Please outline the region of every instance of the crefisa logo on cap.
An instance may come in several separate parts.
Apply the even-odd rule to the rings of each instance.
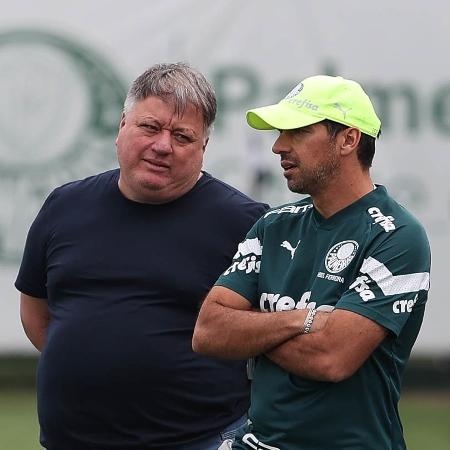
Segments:
[[[289,99],[297,95],[303,88],[303,83],[301,82],[296,86],[286,95],[285,99]]]

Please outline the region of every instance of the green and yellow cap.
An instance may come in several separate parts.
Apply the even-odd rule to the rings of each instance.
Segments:
[[[246,116],[248,124],[253,128],[263,130],[275,129],[284,130],[299,128],[314,124],[326,119],[359,129],[363,133],[376,138],[380,132],[381,123],[368,96],[357,82],[339,77],[319,75],[307,78],[302,81],[293,89],[277,104],[257,108],[247,111]]]

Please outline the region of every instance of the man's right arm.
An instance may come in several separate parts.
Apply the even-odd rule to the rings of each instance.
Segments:
[[[220,286],[214,286],[202,305],[194,331],[192,345],[195,352],[218,357],[236,359],[244,359],[264,353],[301,333],[306,316],[308,310],[298,310],[274,312],[267,312],[253,311],[251,303],[244,297],[230,289]]]
[[[31,343],[35,346],[37,350],[41,351],[45,344],[50,317],[47,299],[34,297],[21,293],[20,300],[20,315],[24,331]]]
[[[288,311],[272,312],[252,311],[250,302],[242,296],[225,287],[216,286],[211,291],[201,308],[193,336],[193,351],[220,358],[243,359],[263,354],[285,370],[291,373],[316,380],[337,382],[349,377],[358,369],[388,334],[388,330],[371,320],[354,312],[343,310],[335,310],[331,313],[318,311],[310,334],[302,335],[303,327],[308,309],[296,309]]]

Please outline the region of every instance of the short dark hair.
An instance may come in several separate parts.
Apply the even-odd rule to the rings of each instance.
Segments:
[[[124,105],[124,113],[128,112],[134,105],[138,101],[142,100],[150,96],[155,96],[168,99],[174,103],[175,109],[178,114],[182,114],[189,104],[194,105],[202,114],[204,122],[204,127],[206,134],[208,134],[215,119],[217,108],[217,102],[215,93],[213,88],[207,79],[197,70],[193,68],[186,63],[178,62],[180,63],[167,63],[157,64],[151,67],[134,80],[128,92]]]
[[[361,165],[364,169],[368,169],[371,167],[375,152],[375,143],[376,139],[366,134],[361,132],[361,137],[357,151],[357,156],[359,161]],[[321,122],[326,126],[331,139],[335,139],[338,133],[347,128],[351,128],[346,125],[339,123],[326,119]]]

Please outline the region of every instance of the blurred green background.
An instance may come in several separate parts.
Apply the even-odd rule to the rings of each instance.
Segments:
[[[400,413],[403,421],[405,437],[409,450],[450,450],[450,358],[412,358],[405,375],[402,399],[400,403]],[[42,449],[38,441],[38,426],[36,414],[36,405],[34,385],[36,358],[32,357],[5,357],[0,359],[0,450],[35,450]]]

